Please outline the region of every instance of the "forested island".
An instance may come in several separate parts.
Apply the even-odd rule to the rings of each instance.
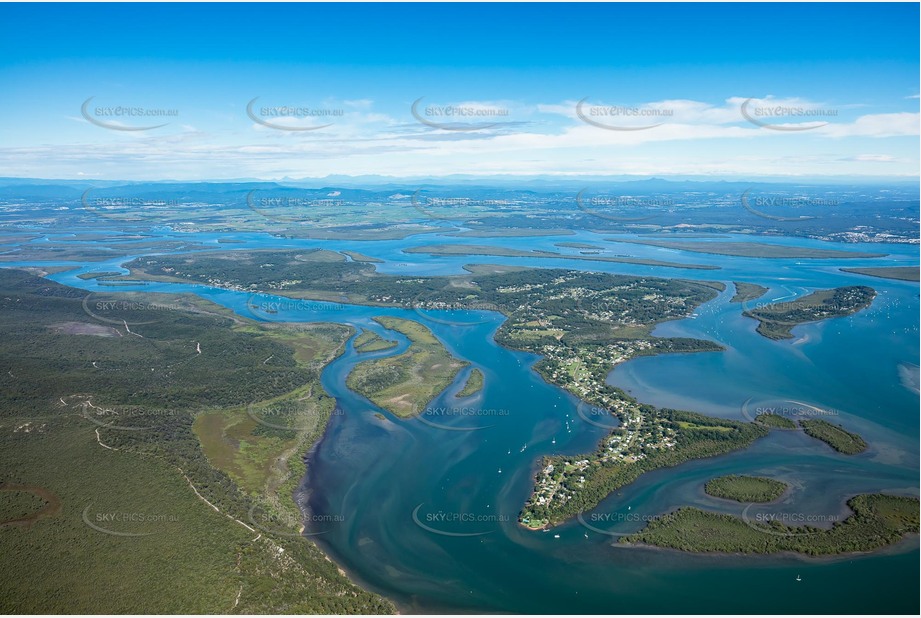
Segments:
[[[830,528],[802,525],[788,525],[780,521],[780,517],[759,519],[744,512],[742,517],[685,507],[653,520],[641,532],[620,538],[620,543],[648,545],[690,552],[709,552],[755,554],[768,554],[790,552],[814,556],[867,552],[896,543],[909,534],[917,534],[919,526],[919,502],[917,498],[876,494],[863,494],[854,497],[846,503],[854,513],[842,521],[835,521]],[[809,520],[807,514],[796,514],[791,519],[800,521]]]
[[[462,390],[457,393],[457,397],[462,398],[472,396],[479,393],[482,390],[484,382],[484,376],[482,371],[478,368],[474,367],[471,371]]]
[[[792,328],[801,324],[851,315],[869,306],[877,294],[873,288],[865,286],[848,286],[817,291],[792,301],[762,305],[742,313],[746,316],[758,320],[757,332],[770,339],[778,340],[792,338]]]
[[[842,427],[821,419],[806,418],[795,421],[785,416],[772,413],[761,413],[756,416],[755,423],[771,429],[778,429],[788,431],[802,429],[807,435],[823,442],[842,454],[853,455],[863,452],[868,446],[860,435],[848,431]]]
[[[389,340],[383,338],[373,331],[365,330],[360,333],[353,341],[353,348],[358,352],[366,353],[386,350],[398,346],[397,341]]]
[[[841,258],[865,258],[882,257],[887,254],[829,249],[822,249],[743,241],[739,242],[735,241],[728,242],[716,241],[683,241],[611,238],[605,240],[646,245],[692,252],[729,256],[777,259],[791,258],[810,259]]]
[[[867,445],[863,438],[857,434],[848,431],[839,425],[833,424],[821,419],[803,419],[798,422],[806,434],[824,442],[840,453],[852,455],[866,451]]]
[[[740,282],[733,282],[736,292],[729,302],[734,303],[741,303],[756,300],[765,294],[768,290],[768,288],[755,284]]]
[[[402,333],[410,340],[410,348],[398,355],[360,362],[348,376],[346,384],[351,389],[363,395],[380,407],[402,417],[409,417],[423,412],[428,403],[453,382],[457,375],[468,363],[453,357],[425,326],[415,321],[389,317],[376,317],[376,321],[386,328]]]
[[[653,266],[665,266],[675,268],[705,270],[718,270],[718,266],[689,264],[678,262],[667,262],[653,259],[625,256],[597,256],[593,257],[569,255],[548,251],[529,251],[500,247],[477,245],[464,245],[440,244],[408,248],[405,253],[423,253],[431,255],[456,255],[471,256],[475,255],[558,259],[637,264]]]
[[[901,267],[893,266],[895,267],[878,267],[856,268],[841,268],[840,271],[887,279],[918,282],[921,271],[918,267],[911,266]]]
[[[705,492],[709,495],[716,497],[739,502],[756,503],[764,503],[774,501],[784,494],[788,487],[785,483],[770,478],[741,475],[728,475],[710,480],[705,485]]]

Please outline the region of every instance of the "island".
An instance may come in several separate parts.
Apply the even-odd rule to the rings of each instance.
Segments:
[[[851,315],[869,306],[877,294],[873,288],[865,286],[848,286],[816,291],[793,301],[762,305],[742,313],[746,316],[758,320],[757,332],[770,339],[779,340],[793,338],[792,330],[796,325]]]
[[[529,251],[517,249],[484,245],[440,244],[405,248],[404,253],[419,253],[431,255],[456,256],[489,256],[576,260],[601,262],[622,263],[700,270],[718,270],[719,266],[691,264],[676,262],[669,262],[646,258],[623,256],[601,256],[569,255],[550,251],[536,250]]]
[[[653,520],[642,531],[621,538],[620,543],[634,545],[646,545],[692,552],[708,552],[754,554],[772,554],[782,552],[792,552],[812,556],[833,555],[872,551],[898,542],[907,535],[919,533],[919,502],[917,498],[879,494],[862,494],[852,498],[846,503],[854,514],[828,528],[805,526],[789,526],[777,520],[765,521],[746,515],[738,516],[685,507]]]
[[[768,288],[755,284],[740,282],[733,282],[736,291],[730,302],[733,303],[741,303],[756,300],[765,294],[768,290]]]
[[[484,376],[482,371],[478,368],[474,367],[471,371],[462,390],[457,393],[457,398],[463,398],[472,396],[479,393],[482,390],[484,382]]]
[[[356,365],[347,378],[346,385],[351,389],[363,395],[380,407],[400,417],[409,417],[422,413],[427,405],[442,391],[452,383],[460,370],[469,364],[452,356],[428,328],[417,322],[400,318],[378,317],[373,318],[387,329],[394,330],[406,336],[410,341],[410,348],[398,355],[365,361]]]
[[[639,244],[691,252],[740,257],[766,258],[777,259],[792,259],[867,258],[883,257],[888,254],[811,248],[743,241],[736,242],[708,241],[704,242],[613,238],[604,239],[614,242]]]
[[[767,503],[778,499],[789,489],[787,484],[770,478],[741,475],[727,475],[710,480],[704,485],[705,494],[723,499],[746,503]]]
[[[603,248],[599,246],[591,244],[578,242],[560,242],[555,244],[556,247],[567,248],[583,249],[590,250],[603,250]]]
[[[490,238],[497,237],[536,237],[551,236],[574,235],[574,230],[559,228],[521,228],[517,227],[499,228],[487,228],[482,226],[462,231],[447,233],[445,236]]]
[[[833,424],[821,419],[806,419],[798,421],[806,434],[824,442],[840,453],[850,455],[858,454],[866,450],[867,444],[860,435],[848,431],[839,425]]]
[[[203,244],[180,241],[158,239],[127,242],[115,241],[106,244],[98,243],[77,243],[62,241],[52,241],[40,243],[27,243],[8,251],[0,252],[0,262],[54,262],[58,261],[77,262],[100,262],[110,260],[116,257],[135,255],[148,252],[165,252],[206,250],[211,248]]]
[[[381,337],[375,332],[368,330],[364,330],[353,340],[353,347],[355,351],[363,353],[387,350],[397,346],[398,342],[394,340],[388,340]]]
[[[844,268],[838,269],[845,272],[864,275],[873,277],[896,280],[918,282],[921,271],[920,267],[911,266],[909,267],[879,267],[857,268]]]
[[[122,273],[115,271],[89,271],[91,272],[82,273],[77,275],[77,278],[84,280],[88,280],[100,278],[111,277],[120,275]]]

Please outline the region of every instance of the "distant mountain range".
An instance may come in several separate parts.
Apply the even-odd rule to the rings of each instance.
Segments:
[[[162,191],[165,185],[171,191],[189,191],[199,189],[206,184],[211,192],[268,189],[277,187],[370,189],[384,191],[413,191],[430,187],[461,187],[469,189],[488,189],[503,188],[540,192],[558,190],[579,190],[583,188],[602,186],[609,189],[619,189],[638,194],[653,192],[663,193],[695,191],[741,191],[748,187],[767,186],[826,188],[840,190],[844,187],[894,187],[904,190],[919,187],[919,179],[874,177],[825,177],[821,178],[759,177],[726,180],[722,179],[681,177],[672,178],[624,176],[519,176],[501,175],[477,177],[466,175],[453,175],[441,177],[414,177],[398,178],[378,175],[356,176],[337,175],[320,178],[288,178],[272,181],[251,178],[192,181],[163,180],[159,181],[106,180],[96,179],[49,179],[0,177],[0,187],[7,189],[21,187],[22,191],[32,196],[63,197],[88,188],[102,188],[118,186],[155,186]]]

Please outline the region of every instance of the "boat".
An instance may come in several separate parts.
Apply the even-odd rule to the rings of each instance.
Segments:
[[[801,575],[797,575],[796,581],[798,582],[803,580],[802,579],[800,576]]]

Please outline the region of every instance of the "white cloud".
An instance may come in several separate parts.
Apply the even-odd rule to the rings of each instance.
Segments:
[[[904,136],[918,136],[921,117],[918,113],[903,113],[873,114],[861,116],[851,123],[830,123],[812,132],[826,136],[836,138],[861,136],[878,138]]]
[[[898,159],[890,155],[880,154],[861,154],[841,159],[848,161],[873,162],[878,162],[889,163],[894,162]]]
[[[0,148],[0,164],[7,175],[37,176],[53,169],[58,176],[74,176],[80,171],[89,176],[163,178],[320,176],[330,174],[442,175],[456,173],[565,174],[626,173],[649,174],[858,174],[863,166],[886,162],[893,174],[917,175],[917,141],[884,142],[887,147],[870,146],[868,140],[918,138],[919,114],[907,112],[828,118],[828,125],[802,132],[773,131],[746,120],[740,111],[741,105],[830,109],[828,105],[793,97],[766,97],[754,99],[733,96],[715,104],[687,99],[666,99],[636,105],[647,110],[668,110],[670,115],[651,118],[662,125],[639,131],[606,130],[581,121],[576,112],[577,100],[526,105],[519,102],[475,100],[449,103],[474,109],[508,109],[513,122],[501,123],[493,129],[466,132],[438,130],[409,118],[409,110],[375,111],[375,101],[364,99],[326,103],[323,108],[344,110],[342,115],[326,117],[271,117],[266,119],[281,126],[296,127],[333,123],[317,131],[279,131],[254,122],[245,130],[235,130],[226,124],[203,131],[190,124],[174,124],[155,131],[130,133],[87,129],[68,144]],[[606,123],[650,123],[650,118],[601,117]],[[776,122],[779,127],[803,125],[785,118]],[[608,101],[586,101],[589,106],[612,105]],[[822,151],[822,142],[835,146]]]

